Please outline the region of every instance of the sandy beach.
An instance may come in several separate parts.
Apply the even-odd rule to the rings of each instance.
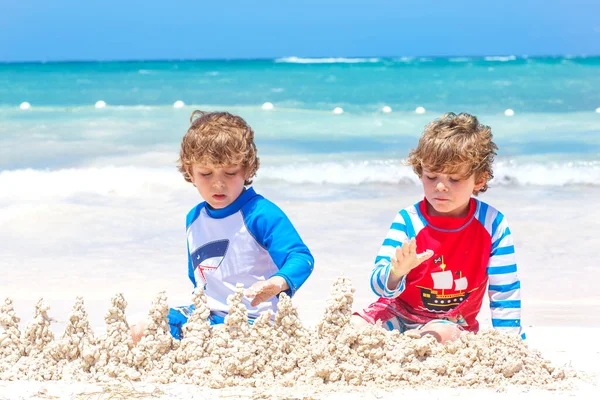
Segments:
[[[599,227],[600,211],[587,205],[598,204],[600,193],[598,188],[569,188],[565,189],[493,187],[481,199],[497,207],[507,216],[514,236],[523,291],[523,321],[528,338],[526,344],[554,365],[572,371],[578,376],[567,385],[555,390],[525,385],[472,389],[411,385],[389,391],[377,386],[357,387],[334,385],[330,387],[253,388],[241,387],[214,389],[186,384],[64,382],[0,381],[0,399],[59,398],[127,398],[132,397],[185,398],[390,398],[410,394],[439,398],[522,398],[533,395],[537,398],[594,398],[599,385],[600,346],[596,338],[600,333],[600,297],[592,284],[600,279],[600,273],[595,266],[595,235]],[[35,304],[41,296],[50,307],[48,314],[57,321],[51,326],[56,338],[61,336],[76,296],[82,296],[95,335],[106,329],[103,318],[114,295],[120,291],[128,302],[127,315],[129,322],[145,315],[158,292],[165,289],[170,305],[190,304],[192,287],[186,276],[184,233],[181,218],[196,199],[190,188],[182,184],[181,189],[170,197],[136,198],[137,207],[131,208],[116,193],[97,202],[44,203],[35,212],[30,209],[2,214],[3,224],[0,239],[8,245],[2,247],[3,282],[0,288],[0,297],[12,297],[22,330],[31,319]],[[255,187],[287,212],[315,256],[316,266],[313,274],[292,301],[305,328],[313,329],[323,316],[332,283],[342,275],[350,279],[355,289],[353,311],[375,299],[368,286],[372,260],[393,217],[399,208],[417,201],[421,195],[417,186],[373,187],[369,197],[340,200],[316,200],[324,188],[317,185],[304,191],[304,198],[283,196],[283,188],[273,185],[261,185],[259,181]],[[490,328],[489,311],[485,302],[479,319],[483,329]],[[139,256],[151,245],[163,249],[147,259]],[[114,218],[105,220],[102,212],[107,210]],[[117,223],[119,235],[110,235]],[[160,193],[160,183],[151,192]]]

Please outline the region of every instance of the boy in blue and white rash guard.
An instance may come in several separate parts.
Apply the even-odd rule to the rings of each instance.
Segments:
[[[210,112],[194,111],[190,119],[191,124],[182,141],[178,168],[186,180],[194,185],[204,200],[190,211],[187,216],[188,275],[194,287],[203,286],[211,312],[209,320],[212,324],[222,323],[228,310],[227,298],[235,292],[236,283],[242,283],[246,288],[244,302],[251,320],[257,318],[261,312],[268,310],[276,311],[279,293],[285,292],[292,297],[313,271],[313,257],[288,218],[277,206],[254,191],[250,186],[259,166],[253,130],[241,117],[224,112]],[[181,339],[182,327],[193,311],[192,305],[170,309],[169,320],[172,335],[177,339]],[[132,330],[133,341],[138,342],[143,332],[144,324],[138,324]]]
[[[234,202],[224,208],[218,209],[213,208],[206,202],[201,203],[191,210],[187,218],[188,266],[188,275],[195,287],[199,285],[204,286],[211,312],[216,317],[224,317],[228,311],[227,297],[233,294],[237,283],[243,283],[255,297],[253,301],[243,300],[248,309],[249,317],[255,319],[262,312],[268,310],[276,310],[278,300],[276,295],[283,290],[292,297],[312,272],[313,258],[286,215],[274,204],[257,193],[251,187],[244,190]]]

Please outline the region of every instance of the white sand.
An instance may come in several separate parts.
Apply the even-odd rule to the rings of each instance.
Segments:
[[[411,395],[457,398],[519,398],[529,396],[544,398],[595,398],[599,388],[600,332],[600,299],[594,282],[600,281],[596,252],[600,211],[583,203],[598,204],[600,197],[598,189],[590,188],[575,195],[570,191],[548,193],[543,189],[524,190],[493,188],[482,199],[496,206],[507,215],[515,240],[523,290],[523,319],[528,337],[527,345],[538,350],[556,366],[577,369],[580,377],[569,390],[551,391],[523,386],[470,389],[439,387],[402,388],[389,392],[380,389],[331,387],[333,393],[306,387],[271,389],[232,388],[216,389],[180,384],[161,385],[152,383],[114,384],[16,381],[0,381],[0,398],[72,398],[87,392],[87,398],[109,398],[108,394],[91,394],[113,389],[120,393],[145,393],[163,398],[286,398],[388,398]],[[128,303],[127,315],[145,314],[159,290],[166,290],[171,305],[190,304],[191,295],[186,268],[184,237],[181,220],[193,198],[190,194],[189,201],[164,202],[159,208],[149,200],[146,207],[131,208],[117,202],[109,205],[114,214],[122,208],[122,234],[114,237],[113,221],[106,221],[102,214],[103,205],[48,205],[35,216],[31,212],[16,214],[6,222],[0,236],[3,243],[1,269],[0,299],[12,296],[22,331],[30,321],[35,304],[41,296],[50,307],[49,315],[61,322],[52,325],[53,336],[60,339],[77,295],[83,296],[92,327],[99,336],[105,328],[104,317],[110,305],[110,298],[122,291]],[[374,299],[367,284],[372,260],[397,209],[420,199],[418,189],[405,189],[395,197],[374,192],[373,199],[312,202],[305,201],[278,202],[290,216],[316,257],[316,271],[294,299],[300,319],[306,327],[315,327],[324,314],[330,286],[341,273],[351,278],[356,289],[354,310]],[[145,236],[144,224],[161,227],[161,235]],[[484,306],[480,318],[483,327],[489,327],[489,312]],[[277,202],[277,194],[273,188],[266,188],[262,192]],[[152,245],[161,247],[149,257],[143,256]]]

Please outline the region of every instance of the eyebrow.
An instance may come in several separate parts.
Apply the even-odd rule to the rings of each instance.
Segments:
[[[430,171],[423,170],[423,174],[441,174],[451,176],[451,175],[458,176],[461,178],[463,178],[466,176],[463,174],[459,172],[461,171],[449,172]]]

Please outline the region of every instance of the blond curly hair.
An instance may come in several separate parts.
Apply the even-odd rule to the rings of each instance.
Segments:
[[[230,165],[241,165],[245,170],[245,185],[250,185],[258,169],[260,164],[254,139],[254,132],[243,118],[226,112],[207,112],[196,110],[190,116],[191,125],[182,139],[180,154],[177,167],[187,182],[191,182],[191,174],[192,164],[208,164],[220,167]]]
[[[465,113],[448,113],[433,121],[426,126],[416,149],[411,150],[405,164],[412,166],[416,174],[421,178],[424,168],[433,172],[451,174],[463,170],[466,165],[468,173],[463,177],[468,177],[474,174],[476,182],[485,177],[485,184],[477,191],[473,191],[474,196],[488,189],[488,183],[493,177],[493,162],[498,148],[494,141],[490,126],[482,125],[475,116]]]

